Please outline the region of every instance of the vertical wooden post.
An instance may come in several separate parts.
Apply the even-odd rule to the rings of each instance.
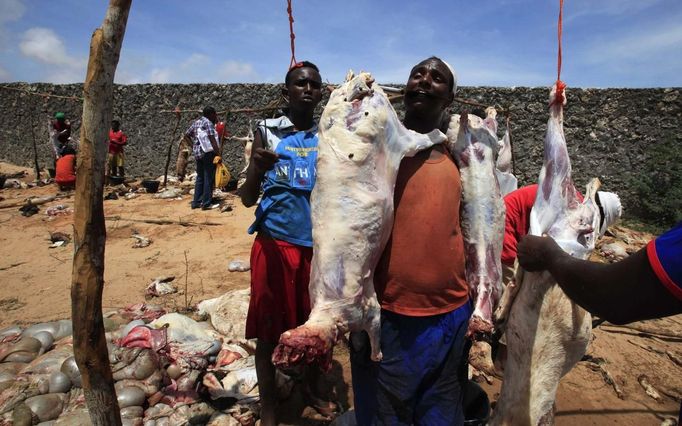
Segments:
[[[93,425],[121,425],[120,413],[117,402],[104,332],[101,301],[103,288],[104,260],[106,233],[103,206],[104,167],[107,151],[106,139],[112,113],[113,82],[132,0],[110,0],[102,26],[94,31],[91,41],[89,61],[83,91],[83,108],[80,151],[78,155],[74,224],[74,254],[71,289],[74,355],[81,374],[86,401]]]

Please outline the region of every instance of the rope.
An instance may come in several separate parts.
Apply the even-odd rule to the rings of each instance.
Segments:
[[[558,29],[558,52],[557,75],[557,82],[561,81],[562,56],[562,20],[563,4],[563,0],[559,0],[559,6]]]
[[[293,23],[294,21],[292,9],[292,0],[287,0],[288,5],[287,10],[289,21],[290,32],[291,54],[291,59],[290,63],[289,68],[293,67],[297,62],[295,56],[295,34],[293,28]]]
[[[559,0],[558,32],[558,49],[557,70],[556,93],[554,102],[559,105],[563,105],[564,99],[564,90],[566,85],[561,79],[562,57],[562,22],[563,6],[564,0]]]
[[[72,100],[83,101],[83,97],[71,96],[66,96],[56,95],[48,93],[39,92],[35,92],[25,89],[15,88],[3,85],[0,85],[0,88],[3,89],[16,91],[23,92],[27,93],[31,95],[40,96],[45,98],[49,98],[51,97],[56,98],[67,99]]]

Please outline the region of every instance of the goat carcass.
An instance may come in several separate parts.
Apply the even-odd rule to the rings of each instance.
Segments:
[[[394,214],[394,187],[400,162],[404,156],[410,156],[446,139],[438,129],[424,135],[408,130],[401,123],[382,89],[373,85],[371,74],[362,73],[334,90],[320,120],[319,145],[316,184],[311,195],[312,224],[314,245],[311,269],[310,292],[312,311],[307,322],[298,328],[283,333],[273,355],[273,364],[283,367],[301,362],[319,362],[324,369],[330,367],[333,344],[343,332],[365,330],[369,333],[373,360],[380,360],[380,307],[375,294],[373,278],[374,270],[391,233]]]
[[[509,311],[505,330],[507,349],[507,358],[501,392],[491,421],[491,425],[533,425],[553,423],[553,407],[560,378],[568,372],[584,355],[591,336],[591,316],[585,311],[570,301],[548,272],[526,272],[519,267],[515,279],[518,286],[509,286],[506,291],[517,291],[516,297],[504,298],[511,301],[511,306],[500,306],[495,319],[502,322]],[[566,251],[573,256],[585,259],[594,247],[599,220],[594,198],[600,182],[595,179],[589,184],[584,200],[581,204],[571,177],[571,166],[563,130],[564,85],[559,81],[550,94],[550,117],[544,144],[544,159],[538,182],[538,191],[531,215],[530,235],[549,235]]]
[[[465,249],[466,275],[470,296],[474,302],[474,310],[470,319],[467,334],[475,340],[470,356],[470,362],[478,369],[492,375],[494,369],[490,355],[490,346],[478,338],[485,336],[489,338],[493,331],[492,315],[502,293],[501,253],[504,233],[505,209],[495,174],[495,162],[498,146],[496,134],[497,125],[494,108],[488,108],[485,121],[474,115],[454,115],[451,119],[448,131],[450,149],[459,168],[462,182],[462,209],[461,226]]]

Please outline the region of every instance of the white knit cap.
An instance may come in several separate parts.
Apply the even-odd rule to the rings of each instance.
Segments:
[[[599,237],[603,236],[607,228],[613,225],[620,217],[622,213],[622,206],[618,195],[611,192],[597,191],[598,203],[601,207],[604,213],[603,225],[599,231]]]
[[[454,70],[454,69],[449,63],[444,60],[441,59],[441,60],[448,68],[451,72],[453,77],[453,86],[452,91],[453,95],[455,95],[457,90],[457,75]]]

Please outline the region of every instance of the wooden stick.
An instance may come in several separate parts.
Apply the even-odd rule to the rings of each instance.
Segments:
[[[120,413],[114,386],[103,325],[102,302],[106,232],[103,205],[104,167],[107,154],[107,146],[101,142],[106,139],[112,114],[114,78],[132,0],[110,0],[102,26],[94,31],[91,39],[89,59],[83,91],[84,98],[80,138],[81,146],[78,158],[74,221],[74,251],[71,293],[74,355],[82,377],[82,385],[91,421],[95,425],[121,425]]]
[[[105,217],[106,220],[119,221],[117,220],[125,221],[145,223],[151,224],[162,225],[167,225],[194,226],[217,226],[224,225],[221,223],[205,221],[207,222],[200,222],[184,221],[181,219],[177,220],[165,219],[149,219],[127,218],[119,216],[109,216]]]
[[[607,384],[611,385],[619,399],[624,399],[624,395],[621,388],[618,385],[611,374],[604,368],[602,364],[604,361],[600,359],[595,358],[594,360],[590,359],[587,363],[588,368],[592,369],[594,371],[601,373],[604,380]]]
[[[66,196],[49,196],[45,197],[36,197],[25,199],[20,201],[16,201],[2,204],[0,204],[0,210],[12,208],[21,207],[27,204],[40,205],[53,201],[59,198],[63,198]]]
[[[168,170],[170,162],[172,150],[174,143],[177,130],[180,123],[181,115],[178,111],[176,122],[173,130],[172,137],[169,143],[166,162],[164,172],[164,177],[163,186],[165,187],[167,186],[167,182]]]
[[[660,337],[669,339],[682,340],[682,334],[677,333],[673,332],[663,332],[645,327],[633,325],[634,324],[622,325],[615,325],[610,323],[602,325],[601,329],[608,332],[623,332],[619,330],[611,330],[603,327],[609,327],[626,329],[635,331],[647,337],[651,336],[656,337]]]

